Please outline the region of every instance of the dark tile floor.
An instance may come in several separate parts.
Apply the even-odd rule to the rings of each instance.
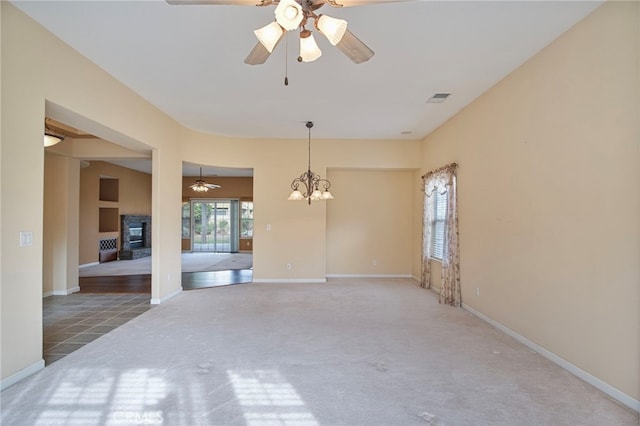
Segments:
[[[43,348],[45,364],[48,365],[52,363],[143,313],[152,307],[149,302],[150,294],[107,294],[75,293],[67,296],[51,296],[43,299]]]
[[[218,271],[196,272],[182,272],[182,289],[187,290],[199,289],[238,284],[251,283],[253,279],[253,269],[244,269],[240,270],[228,270]]]

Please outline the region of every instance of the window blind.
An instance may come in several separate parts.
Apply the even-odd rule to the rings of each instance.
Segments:
[[[433,205],[434,207],[431,225],[431,257],[438,260],[443,260],[446,229],[445,225],[447,212],[447,193],[442,194],[437,188],[433,193],[434,201]]]

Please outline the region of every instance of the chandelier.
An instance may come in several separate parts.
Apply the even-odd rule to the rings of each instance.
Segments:
[[[330,43],[341,51],[356,64],[366,62],[374,56],[374,52],[347,29],[348,21],[321,14],[316,14],[315,10],[321,7],[326,2],[335,7],[343,7],[335,0],[261,0],[260,6],[276,4],[275,12],[275,21],[254,31],[259,42],[244,62],[251,65],[264,63],[287,31],[299,30],[300,48],[298,62],[312,62],[319,58],[322,54],[311,31],[305,27],[311,18],[314,22],[313,27],[325,36]]]
[[[329,190],[332,184],[327,179],[323,179],[318,175],[311,171],[310,165],[311,149],[311,129],[313,126],[313,122],[309,121],[305,124],[308,129],[308,170],[299,177],[294,179],[291,184],[291,189],[293,190],[288,199],[292,201],[308,200],[310,206],[312,199],[313,201],[334,199]]]

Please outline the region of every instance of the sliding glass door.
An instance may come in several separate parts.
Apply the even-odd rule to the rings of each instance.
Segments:
[[[218,252],[225,253],[238,252],[239,242],[239,200],[200,199],[191,201],[191,221],[192,229],[191,248],[193,252]]]

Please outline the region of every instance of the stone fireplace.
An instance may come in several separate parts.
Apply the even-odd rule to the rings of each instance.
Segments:
[[[151,217],[142,215],[121,215],[121,224],[120,228],[121,236],[121,248],[119,255],[119,260],[131,260],[149,256],[151,255]]]

